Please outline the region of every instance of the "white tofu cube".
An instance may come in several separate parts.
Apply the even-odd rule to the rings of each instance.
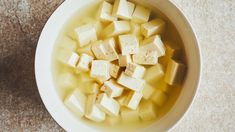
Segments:
[[[97,40],[96,30],[94,26],[91,24],[88,24],[81,26],[77,28],[73,31],[75,31],[77,42],[78,40],[79,47],[82,47],[88,44]]]
[[[165,23],[162,19],[156,18],[158,19],[155,19],[141,25],[141,29],[142,33],[146,38],[156,34],[159,34],[163,32],[165,28]]]
[[[103,81],[102,82],[107,80],[111,77],[110,76],[109,72],[110,64],[108,61],[102,60],[93,60],[92,63],[90,75],[91,77],[96,78],[99,80]]]
[[[133,14],[135,8],[135,4],[131,2],[127,1],[127,5],[129,14],[129,19],[133,18],[132,17],[132,13]]]
[[[134,63],[128,63],[126,69],[125,70],[125,74],[131,77],[136,78],[142,78],[144,75],[145,71],[145,67],[139,65]]]
[[[118,97],[122,95],[124,88],[124,87],[118,84],[117,84],[115,80],[111,79],[111,80],[104,82],[103,87],[102,85],[101,90],[105,92],[109,97]]]
[[[97,41],[93,43],[91,47],[91,49],[97,59],[101,59],[104,60],[106,56],[105,55],[105,50],[102,44],[104,42],[100,41]]]
[[[95,82],[91,82],[93,83],[89,82],[87,83],[88,85],[87,86],[83,84],[84,90],[83,90],[85,94],[97,94],[99,91],[100,85]]]
[[[66,98],[64,101],[64,103],[68,109],[76,115],[76,116],[81,117],[84,115],[85,111],[85,105],[87,97],[78,89],[75,89],[72,93],[72,94],[67,97]]]
[[[137,91],[142,91],[144,87],[145,83],[145,80],[136,78],[134,78],[127,76],[123,71],[117,81],[117,83],[118,83],[132,90]]]
[[[158,52],[154,51],[150,51],[146,50],[141,47],[142,48],[140,48],[138,53],[133,55],[132,58],[134,63],[140,64],[143,65],[154,65],[158,63]]]
[[[140,105],[139,112],[140,118],[144,121],[148,121],[153,120],[157,118],[157,112],[156,107],[152,101],[143,101],[145,102],[141,102]]]
[[[161,79],[164,75],[164,70],[162,65],[160,64],[156,64],[156,65],[149,67],[146,71],[144,76],[144,80],[149,83],[153,85]]]
[[[110,64],[110,76],[111,76],[116,79],[119,75],[121,73],[121,69],[120,66],[119,66],[115,64]]]
[[[167,95],[162,91],[158,89],[155,89],[155,92],[151,98],[151,100],[155,103],[160,107],[167,101]]]
[[[113,126],[117,124],[121,121],[120,117],[113,117],[107,116],[106,120],[109,125]]]
[[[160,36],[158,35],[154,35],[156,36],[153,36],[143,41],[143,45],[142,48],[143,50],[152,51],[157,51],[158,53],[159,58],[160,56],[164,56],[165,54],[165,47],[162,41]]]
[[[77,47],[77,45],[76,41],[75,41],[70,38],[66,36],[65,36],[61,37],[61,38],[59,42],[59,47],[62,49],[69,51],[76,51]]]
[[[137,23],[143,23],[148,22],[150,15],[151,11],[148,9],[139,5],[136,5],[136,7],[132,16],[132,21],[136,22]]]
[[[119,54],[119,60],[118,58],[119,66],[122,67],[126,67],[128,63],[131,63],[132,61],[131,56],[129,55],[123,55]]]
[[[62,89],[67,89],[74,88],[77,84],[77,80],[75,76],[71,73],[67,73],[69,72],[61,74],[60,74],[57,81],[58,82],[58,86]]]
[[[103,31],[103,37],[111,37],[122,34],[128,33],[130,30],[130,25],[128,21],[114,21],[108,25]]]
[[[100,21],[105,22],[105,23],[108,22],[112,21],[117,20],[117,18],[113,16],[112,15],[113,5],[105,1],[103,1],[100,6],[98,13],[98,17]]]
[[[152,96],[155,90],[155,88],[150,85],[146,83],[142,92],[143,94],[143,98],[147,100],[148,99]]]
[[[139,115],[138,108],[137,110],[133,110],[126,108],[122,108],[121,111],[121,117],[123,122],[128,123],[138,122],[140,120]]]
[[[109,61],[113,61],[118,59],[118,55],[115,49],[116,45],[114,38],[110,38],[106,40],[103,42],[103,45],[105,53],[105,59]]]
[[[82,54],[77,65],[77,69],[85,72],[89,71],[91,63],[94,58],[93,57],[88,55],[84,53],[85,54]]]
[[[83,47],[77,49],[77,53],[82,54],[84,53],[90,55],[88,56],[92,56],[94,58],[95,57],[91,49],[91,45],[92,46],[90,43],[89,45],[87,45]]]
[[[127,3],[127,1],[125,0],[115,0],[112,13],[113,16],[123,19],[130,19],[130,15],[129,10]]]
[[[126,35],[120,35],[119,38],[119,42],[122,54],[123,55],[134,54],[138,53],[139,49],[139,42],[138,38],[134,35],[130,34]]]
[[[112,98],[108,97],[107,94],[103,93],[102,93],[98,95],[96,102],[97,106],[104,112],[110,116],[118,116],[119,114],[120,106],[118,102]]]
[[[167,82],[169,85],[173,85],[178,84],[182,82],[184,78],[186,68],[184,64],[172,59],[171,59],[168,64],[165,77],[164,79],[166,83]]]
[[[131,29],[130,33],[136,36],[140,42],[141,41],[145,38],[144,37],[141,32],[141,25],[137,23],[133,22],[130,22]]]
[[[58,60],[63,63],[71,67],[75,68],[79,60],[79,56],[76,52],[64,50],[65,49],[61,49],[60,48],[59,53],[57,56],[57,60]]]
[[[126,107],[127,107],[133,110],[136,110],[143,96],[142,92],[138,92],[130,91],[125,99],[124,103]]]

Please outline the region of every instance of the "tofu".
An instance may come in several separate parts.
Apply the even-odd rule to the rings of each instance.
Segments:
[[[140,105],[139,112],[140,118],[144,121],[148,121],[153,120],[157,118],[157,111],[155,106],[153,102],[149,101],[143,101],[143,103],[142,101]]]
[[[102,85],[101,90],[105,92],[109,97],[118,97],[122,95],[124,88],[124,87],[116,83],[117,82],[113,79],[109,79],[111,80],[104,82],[103,87]]]
[[[106,56],[105,55],[105,50],[102,44],[102,41],[97,41],[92,44],[91,45],[91,49],[97,60],[98,59],[104,60]]]
[[[134,63],[142,65],[156,65],[158,62],[158,52],[154,51],[152,51],[146,50],[141,47],[138,53],[133,55],[132,58]]]
[[[138,53],[139,49],[139,43],[138,39],[135,35],[129,34],[125,35],[121,35],[117,38],[119,38],[119,44],[121,49],[122,55],[134,54]]]
[[[126,20],[130,19],[130,15],[128,5],[126,0],[115,0],[113,8],[112,15],[121,19],[128,19]]]
[[[156,64],[156,65],[149,67],[146,71],[144,76],[144,80],[149,83],[153,85],[161,79],[164,75],[164,70],[162,65],[160,64]]]
[[[124,101],[125,106],[133,110],[136,110],[143,96],[142,92],[138,92],[130,91]]]
[[[110,116],[117,116],[119,115],[120,107],[119,103],[115,100],[112,98],[108,97],[108,95],[104,93],[102,93],[98,95],[96,102],[97,106],[104,112]]]
[[[71,95],[67,96],[65,100],[64,101],[65,106],[73,113],[77,116],[80,117],[84,116],[85,112],[85,105],[87,97],[78,89],[75,89],[72,93]]]
[[[169,85],[173,85],[181,83],[183,81],[185,74],[186,66],[182,63],[172,59],[170,60],[169,61],[169,62],[167,66],[166,74],[164,79],[166,83],[167,82]]]
[[[118,59],[118,55],[115,49],[116,46],[114,38],[108,38],[110,39],[106,39],[103,43],[103,45],[105,53],[105,59],[109,61],[113,61]]]
[[[92,61],[94,58],[93,57],[88,55],[84,53],[81,55],[81,56],[77,65],[77,69],[82,71],[85,72],[89,71],[90,70],[90,66]]]
[[[173,86],[171,86],[164,81],[164,77],[162,77],[155,85],[158,87],[156,88],[161,90],[165,93],[169,93],[171,91],[172,87]]]
[[[129,55],[123,55],[119,54],[119,60],[118,58],[119,66],[122,67],[126,67],[128,63],[131,63],[132,61],[131,56]]]
[[[111,77],[109,73],[110,63],[108,61],[102,60],[93,60],[92,63],[90,74],[91,77],[96,78],[99,80],[101,80],[103,82],[107,80]]]
[[[164,56],[165,54],[165,47],[162,41],[160,36],[158,35],[154,35],[156,36],[153,36],[143,41],[143,45],[142,49],[144,50],[151,51],[155,51],[157,52],[159,57]]]
[[[117,124],[121,121],[121,118],[119,117],[113,117],[107,116],[106,120],[109,125],[113,126]]]
[[[120,105],[121,106],[125,106],[125,100],[127,96],[127,94],[125,94],[115,99],[117,100],[117,101]]]
[[[155,90],[155,88],[150,85],[146,83],[144,87],[142,92],[143,94],[143,98],[147,100],[150,99],[150,98],[153,94]]]
[[[167,101],[167,95],[162,91],[158,89],[156,89],[152,97],[151,96],[151,100],[155,103],[160,107]]]
[[[95,82],[94,82],[90,84],[90,81],[89,84],[86,88],[85,86],[84,93],[87,94],[97,94],[99,92],[99,88],[100,88],[99,84],[98,84]]]
[[[59,43],[59,47],[62,49],[69,51],[76,51],[77,47],[77,45],[76,41],[75,41],[70,38],[66,36],[64,36],[60,39]]]
[[[133,22],[130,22],[131,29],[130,34],[136,35],[135,36],[139,39],[137,40],[142,41],[144,38],[141,32],[141,25],[137,23]]]
[[[91,24],[87,24],[83,25],[74,29],[77,41],[78,41],[79,47],[82,47],[91,43],[92,42],[96,41],[97,39],[96,31],[95,27]]]
[[[59,75],[57,82],[58,82],[58,86],[62,89],[68,89],[76,87],[77,83],[77,80],[75,76],[71,73],[65,72],[67,73],[63,73]]]
[[[126,69],[125,70],[125,74],[131,77],[136,78],[142,78],[144,75],[145,71],[145,67],[139,65],[134,63],[128,63]]]
[[[91,44],[85,46],[81,48],[79,48],[77,49],[77,53],[82,54],[84,53],[88,55],[93,57],[94,58],[95,57],[91,49]]]
[[[103,1],[100,6],[98,13],[98,16],[99,20],[105,23],[117,20],[117,18],[113,16],[112,15],[113,5],[105,1]]]
[[[111,37],[122,34],[128,33],[130,30],[130,25],[128,21],[114,21],[110,23],[103,31],[103,37],[107,37],[105,38]]]
[[[132,17],[132,13],[133,14],[135,8],[135,4],[131,2],[127,1],[127,5],[129,14],[129,19],[133,18]]]
[[[132,16],[132,21],[136,22],[137,23],[143,23],[148,22],[150,15],[151,11],[148,9],[139,5],[136,5],[136,7]]]
[[[121,67],[115,64],[112,64],[111,62],[110,67],[110,71],[109,72],[111,77],[115,78],[116,79],[117,79],[121,72]]]
[[[117,81],[117,83],[118,83],[128,88],[129,89],[133,90],[134,91],[142,91],[144,87],[145,83],[145,80],[136,78],[134,78],[127,76],[123,71]]]
[[[160,34],[163,33],[164,29],[165,29],[165,25],[166,25],[164,21],[162,19],[158,18],[156,19],[155,19],[141,25],[141,31],[143,35],[147,38],[151,36],[156,34]]]
[[[94,81],[94,79],[90,77],[90,76],[88,72],[82,72],[84,73],[80,73],[77,78],[77,79],[79,83],[89,83]]]
[[[57,56],[57,60],[58,60],[64,64],[66,64],[68,66],[75,68],[79,60],[79,56],[76,52],[64,50],[65,49],[61,49],[60,48],[59,53]]]
[[[140,120],[139,115],[138,108],[137,110],[133,110],[126,108],[122,108],[121,111],[121,117],[123,122],[128,123],[138,122]]]

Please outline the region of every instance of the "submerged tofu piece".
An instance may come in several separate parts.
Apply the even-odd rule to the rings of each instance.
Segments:
[[[97,59],[99,59],[104,60],[106,56],[105,55],[105,50],[102,44],[104,42],[100,41],[97,41],[92,44],[91,45],[91,49]]]
[[[58,86],[63,89],[69,88],[73,88],[76,87],[77,83],[77,80],[75,76],[71,73],[67,73],[69,72],[61,74],[60,74],[57,81],[58,82]]]
[[[167,67],[165,78],[164,77],[165,83],[166,81],[169,85],[173,85],[178,84],[182,82],[184,78],[186,68],[184,64],[172,59],[171,59],[168,64]]]
[[[159,34],[163,32],[165,28],[165,23],[162,19],[156,18],[158,19],[155,19],[141,25],[141,29],[142,33],[145,37],[149,37],[155,34]]]
[[[141,47],[138,53],[133,55],[132,58],[134,63],[140,64],[143,65],[154,65],[158,63],[158,56],[159,56],[157,51],[152,51],[146,50]]]
[[[84,92],[86,94],[97,94],[99,92],[99,88],[100,88],[99,84],[95,83],[97,82],[92,82],[90,85],[90,82],[89,82],[87,87],[85,87]]]
[[[133,14],[135,8],[135,4],[131,2],[127,1],[127,5],[129,14],[129,19],[133,18],[132,17],[132,13]]]
[[[109,97],[118,97],[122,95],[124,88],[124,87],[116,83],[116,81],[112,79],[111,79],[108,81],[104,82],[103,87],[102,85],[101,90],[105,92]]]
[[[110,76],[116,79],[119,75],[121,72],[121,67],[115,64],[110,64]]]
[[[142,92],[143,94],[143,98],[147,100],[148,99],[152,96],[155,90],[155,88],[150,85],[146,83]]]
[[[115,0],[113,8],[112,15],[121,19],[130,19],[130,15],[128,5],[126,0]]]
[[[133,110],[126,108],[122,108],[121,111],[121,117],[123,122],[129,123],[136,122],[140,120],[139,115],[138,108],[137,110]]]
[[[134,63],[128,63],[126,69],[125,70],[125,74],[131,77],[136,78],[142,78],[144,75],[145,71],[145,67],[139,65]]]
[[[161,90],[165,93],[169,93],[172,87],[164,81],[164,77],[163,77],[156,83],[155,84],[157,87],[157,89]]]
[[[113,5],[105,1],[103,1],[100,6],[98,13],[98,17],[100,21],[105,22],[109,22],[117,20],[117,18],[113,16],[112,15]]]
[[[130,25],[128,21],[114,21],[108,25],[103,31],[103,37],[111,37],[122,34],[127,33],[130,31]]]
[[[136,5],[136,7],[132,16],[132,21],[136,22],[137,23],[143,23],[148,22],[150,15],[151,11],[148,9],[139,5]]]
[[[117,38],[119,38],[119,42],[122,54],[123,55],[134,54],[138,53],[139,49],[139,43],[138,39],[135,35],[129,34],[127,35],[121,35]]]
[[[86,24],[84,25],[79,27],[74,30],[75,31],[77,42],[78,40],[79,47],[82,47],[89,44],[89,43],[93,42],[97,40],[96,30],[94,26],[91,24]]]
[[[152,101],[158,105],[160,108],[167,100],[167,95],[162,91],[158,89],[156,89],[152,97],[151,96]]]
[[[81,48],[78,48],[77,51],[79,54],[83,54],[84,53],[88,55],[93,57],[94,58],[95,57],[91,49],[91,44],[87,45]]]
[[[76,51],[77,47],[77,45],[76,41],[75,41],[70,38],[66,36],[64,36],[60,39],[59,43],[59,47],[62,49],[69,51]]]
[[[77,69],[82,71],[86,72],[90,70],[90,66],[92,61],[94,58],[93,57],[88,55],[84,53],[81,55],[81,56],[77,65]]]
[[[90,77],[89,73],[87,72],[82,72],[84,73],[79,73],[78,77],[77,78],[79,82],[79,83],[83,83],[86,82],[84,83],[88,82],[89,83],[94,81],[94,79]]]
[[[129,55],[123,55],[119,54],[119,60],[118,60],[120,68],[121,67],[126,67],[128,63],[131,63],[132,61],[131,56]]]
[[[159,56],[164,56],[165,54],[165,47],[162,41],[160,36],[158,35],[154,35],[156,36],[153,36],[143,41],[143,50],[154,51],[158,52],[158,56],[161,57]]]
[[[57,56],[57,60],[58,60],[63,63],[71,67],[75,68],[79,60],[79,56],[76,52],[64,50],[65,49],[60,49],[59,54]]]
[[[144,77],[144,80],[149,83],[151,84],[155,84],[157,82],[164,76],[164,72],[163,67],[161,64],[155,64],[157,65],[152,66],[146,70]]]
[[[112,117],[114,116],[110,117],[112,116],[107,116],[106,120],[109,125],[113,126],[117,124],[121,121],[120,117]]]
[[[136,36],[140,42],[141,41],[144,39],[144,38],[141,32],[141,25],[137,23],[131,22],[130,23],[131,29],[130,33]]]
[[[125,106],[133,110],[136,110],[143,96],[142,92],[138,92],[130,91],[124,101]]]
[[[139,113],[140,117],[143,121],[147,121],[152,120],[157,118],[157,111],[155,106],[153,102],[149,101],[143,101],[145,102],[141,102],[139,110]]]
[[[121,106],[125,106],[125,99],[126,99],[128,94],[125,94],[115,99],[117,100],[117,101],[120,105]]]
[[[98,95],[96,102],[97,106],[104,112],[110,116],[118,116],[119,114],[120,106],[118,102],[112,98],[108,97],[107,94],[103,93],[102,93]]]
[[[142,91],[145,84],[145,80],[131,77],[127,76],[123,71],[117,81],[117,83],[118,83],[132,90],[137,91]]]
[[[72,93],[71,95],[67,96],[65,100],[64,99],[64,103],[68,109],[72,111],[76,116],[81,117],[84,115],[85,111],[85,105],[87,97],[78,89],[75,89]]]
[[[115,49],[116,45],[114,38],[108,38],[110,39],[106,39],[103,43],[103,45],[105,53],[105,59],[109,61],[113,61],[118,59],[118,55]]]
[[[105,81],[109,79],[110,78],[109,69],[110,67],[110,63],[108,61],[102,60],[93,60],[92,63],[90,74],[91,77],[96,78],[99,80],[104,82]]]

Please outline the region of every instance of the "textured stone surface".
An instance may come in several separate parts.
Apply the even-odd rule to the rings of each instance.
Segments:
[[[34,74],[34,57],[37,41],[44,24],[50,15],[60,4],[63,0],[0,0],[0,131],[63,131],[53,120],[48,113],[42,103],[37,90]],[[198,36],[202,51],[203,63],[204,64],[201,85],[192,107],[183,119],[172,131],[225,131],[234,131],[235,129],[235,51],[235,0],[171,0],[181,8],[192,24]]]

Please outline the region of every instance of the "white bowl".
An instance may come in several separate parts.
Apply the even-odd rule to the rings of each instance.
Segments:
[[[86,124],[76,119],[65,107],[63,103],[59,97],[53,82],[52,73],[52,54],[54,45],[58,35],[64,25],[70,17],[82,7],[86,5],[95,0],[67,0],[62,4],[58,8],[52,15],[47,22],[43,30],[39,39],[36,52],[35,63],[35,72],[36,80],[39,92],[44,104],[51,115],[59,125],[67,131],[85,131],[89,132],[96,131],[103,131],[96,128],[91,125]],[[186,18],[175,4],[167,0],[144,0],[146,1],[137,0],[137,1],[150,7],[154,10],[156,8],[165,14],[173,23],[177,29],[181,37],[184,44],[185,49],[187,58],[188,68],[187,74],[182,90],[175,104],[168,113],[159,120],[155,122],[146,128],[138,129],[138,131],[163,131],[171,129],[182,117],[186,112],[190,106],[196,93],[199,83],[200,79],[201,67],[201,58],[200,49],[194,32],[190,24]]]

